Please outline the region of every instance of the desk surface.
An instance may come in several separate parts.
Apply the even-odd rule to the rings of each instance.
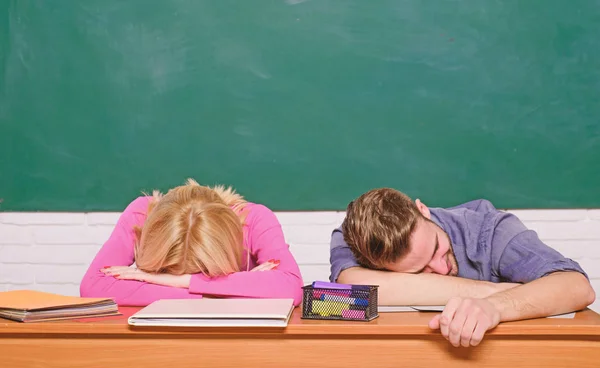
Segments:
[[[381,313],[378,318],[370,322],[348,321],[315,320],[301,319],[301,308],[295,308],[287,328],[225,327],[135,327],[127,325],[127,318],[140,309],[133,307],[119,307],[122,315],[118,316],[34,323],[22,323],[0,319],[0,335],[13,334],[132,334],[224,334],[231,333],[240,334],[273,333],[286,335],[430,335],[439,333],[428,328],[428,323],[436,312],[415,312]],[[533,336],[564,335],[593,336],[600,337],[600,315],[589,309],[574,314],[574,318],[544,318],[502,323],[486,334],[487,338],[494,336],[527,335]]]
[[[163,368],[168,365],[182,368],[203,366],[218,367],[277,368],[283,367],[358,368],[369,366],[381,368],[440,366],[447,368],[482,367],[504,368],[531,367],[536,366],[557,367],[597,368],[600,360],[600,315],[588,309],[576,314],[574,318],[546,318],[504,323],[487,333],[482,343],[474,348],[454,348],[436,331],[430,330],[427,325],[434,312],[381,313],[378,319],[368,322],[329,321],[300,319],[301,310],[296,308],[287,328],[282,328],[132,327],[127,324],[127,318],[140,308],[120,308],[122,316],[37,323],[21,323],[0,319],[0,354],[3,365],[12,368],[67,367],[104,368],[108,366],[142,366],[146,368]]]

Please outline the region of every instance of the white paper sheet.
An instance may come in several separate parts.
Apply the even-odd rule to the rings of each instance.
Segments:
[[[443,311],[444,306],[378,306],[378,312],[382,313],[395,312],[413,312],[417,311],[428,312],[428,311],[439,312]]]
[[[378,306],[378,312],[380,313],[393,312],[413,312],[416,310],[408,306]]]
[[[562,314],[553,316],[546,317],[549,318],[558,318],[571,319],[575,317],[575,312],[571,313]]]
[[[415,310],[425,312],[441,312],[443,311],[445,306],[441,305],[443,306],[412,306]]]
[[[381,313],[411,312],[417,311],[424,312],[442,312],[445,306],[378,306],[378,312]],[[550,318],[573,319],[575,316],[575,312],[569,313],[551,316],[546,318]]]

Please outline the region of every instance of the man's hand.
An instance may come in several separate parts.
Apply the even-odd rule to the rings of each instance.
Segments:
[[[125,280],[135,280],[159,285],[182,288],[189,288],[191,277],[191,275],[174,275],[165,273],[159,274],[148,273],[140,270],[134,267],[126,266],[113,266],[101,269],[102,272],[109,276],[112,276],[118,279]]]
[[[493,303],[485,299],[476,299],[455,297],[450,299],[441,314],[435,316],[429,323],[429,327],[433,329],[440,329],[442,334],[453,346],[457,347],[461,345],[465,347],[478,345],[483,338],[485,332],[497,326],[500,320],[500,313]]]

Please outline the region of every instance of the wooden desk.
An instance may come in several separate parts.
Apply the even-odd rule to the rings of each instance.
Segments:
[[[296,309],[287,329],[228,328],[211,329],[203,328],[133,328],[127,325],[126,318],[135,312],[138,308],[121,308],[122,316],[97,319],[24,324],[0,319],[0,367],[7,368],[42,367],[161,368],[205,367],[304,367],[358,367],[362,368],[397,367],[559,367],[600,368],[600,315],[590,310],[581,311],[572,319],[540,319],[501,324],[494,330],[489,332],[477,348],[454,348],[437,332],[430,331],[427,324],[433,313],[382,313],[378,319],[370,322],[317,321],[300,319],[300,310]]]

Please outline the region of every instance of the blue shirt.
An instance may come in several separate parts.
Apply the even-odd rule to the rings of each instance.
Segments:
[[[459,270],[458,277],[484,281],[526,283],[556,271],[577,271],[588,277],[578,263],[562,255],[557,251],[542,242],[535,231],[527,229],[523,223],[514,215],[497,209],[488,200],[475,200],[455,207],[447,208],[430,208],[431,220],[440,226],[450,237]],[[341,227],[333,230],[330,247],[330,260],[331,268],[330,281],[335,282],[342,270],[359,265],[349,247],[344,240]]]

